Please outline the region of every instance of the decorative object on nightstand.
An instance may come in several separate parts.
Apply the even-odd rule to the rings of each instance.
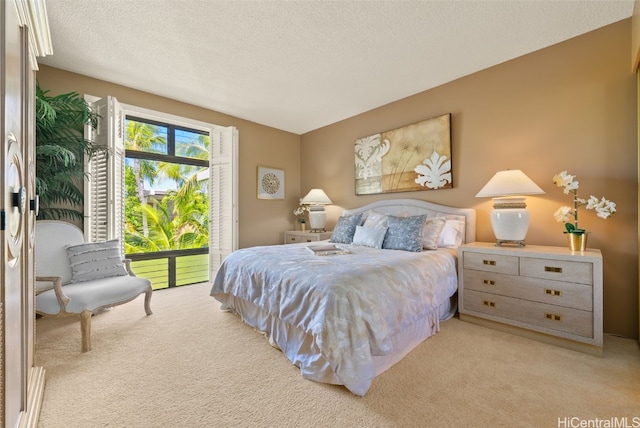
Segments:
[[[525,198],[521,197],[523,195],[544,194],[545,192],[520,170],[504,170],[496,173],[478,193],[475,197],[492,197],[494,202],[491,221],[496,240],[496,247],[508,243],[524,246],[530,218],[529,213],[526,209]]]
[[[297,220],[300,225],[301,231],[305,231],[306,230],[306,226],[305,213],[309,211],[309,206],[304,204],[302,204],[302,199],[300,199],[300,206],[293,211],[294,215],[298,216],[297,217]]]
[[[312,189],[307,195],[300,200],[300,205],[308,205],[310,228],[311,226],[311,232],[325,232],[326,215],[324,205],[332,204],[332,202],[322,189]]]
[[[557,222],[564,222],[569,242],[569,248],[573,251],[585,251],[587,243],[588,233],[585,229],[578,228],[578,208],[585,205],[587,209],[595,209],[598,217],[606,219],[611,215],[616,212],[616,204],[602,197],[601,201],[593,195],[587,200],[578,197],[577,190],[579,187],[579,182],[574,180],[575,176],[567,173],[567,171],[563,171],[553,177],[553,182],[559,187],[564,187],[564,194],[572,194],[573,200],[573,208],[566,206],[562,206],[553,214]],[[570,222],[570,216],[573,216],[573,223]]]

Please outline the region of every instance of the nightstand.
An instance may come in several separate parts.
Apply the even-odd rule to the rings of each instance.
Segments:
[[[602,257],[599,250],[593,248],[583,252],[573,252],[567,248],[529,245],[520,248],[504,246],[499,247],[492,243],[473,242],[459,247],[459,311],[461,320],[471,322],[596,355],[603,355],[603,288]]]
[[[285,231],[284,234],[284,244],[290,244],[304,242],[312,242],[324,240],[331,238],[332,233],[331,231],[323,232],[297,231]]]

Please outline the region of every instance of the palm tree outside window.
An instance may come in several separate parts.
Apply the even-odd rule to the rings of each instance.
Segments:
[[[133,260],[132,267],[136,273],[151,279],[155,289],[183,285],[208,280],[209,200],[208,196],[209,176],[209,136],[206,132],[134,117],[128,115],[125,120],[125,184],[124,215],[125,219],[124,242],[126,256]]]

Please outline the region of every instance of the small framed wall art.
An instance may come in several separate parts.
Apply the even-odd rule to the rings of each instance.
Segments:
[[[284,170],[262,166],[258,166],[257,175],[257,199],[284,200]]]

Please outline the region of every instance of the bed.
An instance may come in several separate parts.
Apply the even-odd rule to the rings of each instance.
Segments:
[[[364,395],[370,387],[373,379],[399,361],[416,346],[439,330],[440,323],[456,313],[457,270],[457,245],[475,240],[475,210],[449,207],[419,200],[405,199],[381,200],[355,209],[346,210],[338,220],[331,239],[343,254],[324,256],[313,254],[307,247],[321,242],[252,247],[235,251],[225,258],[213,282],[211,296],[221,302],[221,309],[235,313],[246,323],[265,334],[272,346],[278,347],[299,370],[304,378],[319,382],[342,385],[357,395]],[[420,234],[420,249],[416,250],[415,231]]]

